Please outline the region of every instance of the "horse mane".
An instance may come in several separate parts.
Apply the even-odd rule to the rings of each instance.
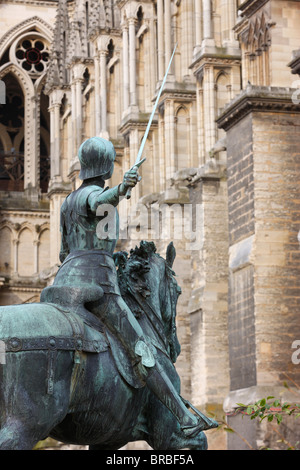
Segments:
[[[172,266],[176,253],[175,248],[171,242],[168,247],[166,260],[156,252],[156,247],[153,242],[143,241],[139,245],[130,250],[130,257],[126,251],[124,251],[114,254],[115,263],[117,268],[118,281],[121,294],[134,315],[138,320],[144,313],[144,309],[148,303],[147,298],[151,297],[151,292],[146,274],[150,271],[151,265],[154,256],[164,261],[165,265],[165,273],[169,281],[171,286],[178,285],[173,277],[175,275]],[[174,363],[180,351],[180,346],[173,345],[173,341],[167,338],[170,348],[170,357]],[[137,295],[143,298],[142,304],[136,301]],[[172,320],[173,325],[175,328],[175,316]]]
[[[130,257],[126,251],[119,252],[114,255],[115,264],[117,268],[119,284],[122,296],[131,291],[131,293],[137,292],[145,298],[150,296],[151,293],[147,284],[145,276],[150,271],[150,259],[153,254],[156,254],[156,245],[152,242],[142,241],[140,245],[130,250]]]

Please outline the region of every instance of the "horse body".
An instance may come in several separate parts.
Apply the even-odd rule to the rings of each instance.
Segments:
[[[177,421],[167,408],[144,386],[135,381],[128,359],[121,346],[116,353],[100,321],[98,329],[88,322],[89,317],[69,308],[47,303],[0,307],[0,340],[6,344],[5,363],[0,365],[0,449],[32,449],[38,441],[50,436],[67,443],[89,445],[91,449],[116,450],[131,441],[146,440],[153,449],[207,449],[206,435],[202,431],[194,438],[184,438]],[[163,302],[156,294],[154,303],[148,302],[149,315],[164,314],[168,320],[164,330],[168,339],[164,340],[162,331],[156,326],[161,324],[155,316],[151,319],[141,309],[142,303],[135,302],[136,314],[141,316],[141,323],[147,337],[151,340],[157,359],[179,391],[180,381],[175,368],[170,360],[170,354],[176,358],[179,348],[171,309],[174,305],[165,285],[163,289]],[[139,275],[139,279],[134,285],[143,284],[141,292],[145,295],[143,276]],[[165,269],[160,259],[156,261],[157,274],[160,266]],[[159,274],[156,278],[156,284],[163,281]],[[126,300],[134,307],[134,299]],[[159,303],[163,310],[159,311]],[[142,265],[147,264],[145,259]]]

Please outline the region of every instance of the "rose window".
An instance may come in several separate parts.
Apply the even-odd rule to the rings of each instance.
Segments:
[[[46,70],[49,57],[49,51],[48,47],[42,39],[38,38],[23,38],[18,44],[16,48],[15,54],[18,62],[24,70],[25,70],[31,75],[37,76],[42,74]]]

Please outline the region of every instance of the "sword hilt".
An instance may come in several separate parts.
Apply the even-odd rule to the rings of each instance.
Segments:
[[[138,162],[139,163],[134,164],[132,168],[130,169],[133,169],[135,167],[139,168],[146,159],[147,158],[143,158],[143,159]],[[131,195],[131,189],[133,188],[128,188],[125,195],[126,199],[130,199]]]

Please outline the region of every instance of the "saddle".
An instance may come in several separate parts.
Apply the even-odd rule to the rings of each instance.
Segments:
[[[42,291],[40,302],[50,304],[62,311],[69,321],[82,331],[82,344],[92,344],[97,346],[92,350],[85,348],[84,352],[100,353],[110,349],[116,366],[120,374],[129,385],[135,388],[142,388],[145,384],[136,373],[133,365],[123,345],[109,330],[102,321],[87,309],[85,305],[96,301],[103,296],[103,289],[99,286],[93,285],[89,287],[82,287],[60,286],[52,285],[47,287]]]

